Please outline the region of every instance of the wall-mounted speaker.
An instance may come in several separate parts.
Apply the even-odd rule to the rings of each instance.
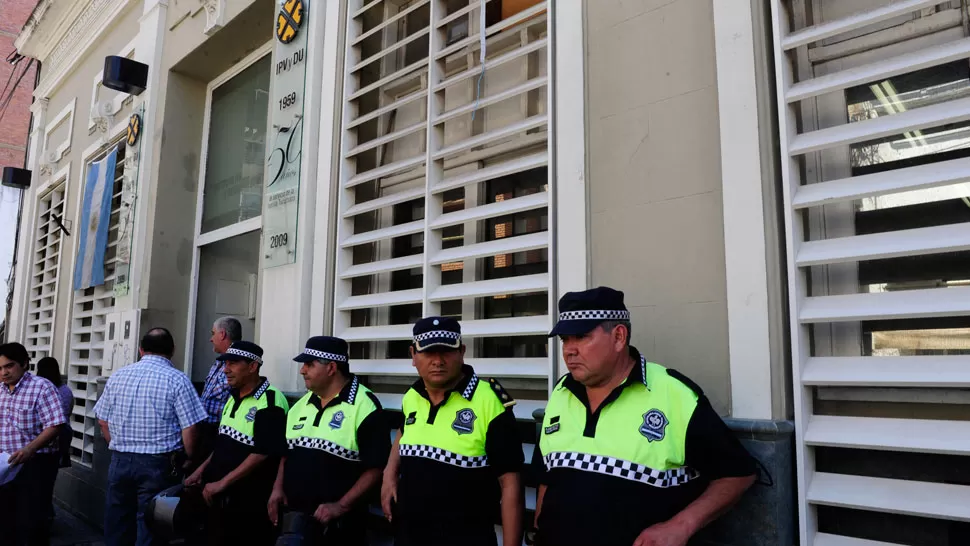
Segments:
[[[4,186],[26,190],[30,186],[31,176],[31,171],[25,169],[13,167],[4,167],[2,171],[2,185]]]
[[[107,88],[133,95],[139,95],[146,89],[149,66],[145,64],[125,57],[115,56],[106,56],[105,60],[102,84]]]

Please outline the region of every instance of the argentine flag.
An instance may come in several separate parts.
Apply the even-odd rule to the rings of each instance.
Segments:
[[[89,168],[83,197],[81,221],[77,231],[80,245],[75,266],[74,289],[81,290],[105,284],[104,265],[107,246],[117,154],[117,147],[100,161],[92,164]]]

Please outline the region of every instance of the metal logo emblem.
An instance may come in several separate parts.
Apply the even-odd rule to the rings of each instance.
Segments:
[[[638,431],[651,442],[656,441],[661,441],[665,436],[665,429],[669,422],[665,415],[658,409],[652,409],[643,415],[643,422]]]
[[[294,40],[303,22],[305,10],[304,2],[301,0],[286,0],[281,7],[277,17],[276,34],[278,40],[284,44],[288,44]]]
[[[132,114],[128,120],[126,144],[129,146],[134,146],[137,142],[139,138],[141,130],[141,117],[137,114]]]
[[[452,424],[452,428],[460,435],[465,434],[472,434],[474,427],[474,421],[476,420],[476,416],[473,410],[469,408],[459,410],[456,414],[456,418]]]
[[[342,411],[338,411],[333,415],[331,420],[329,423],[329,427],[335,430],[341,428],[343,420],[344,420],[345,416]]]

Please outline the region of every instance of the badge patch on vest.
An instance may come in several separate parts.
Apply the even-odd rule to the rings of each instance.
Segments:
[[[338,411],[333,415],[331,420],[329,423],[329,427],[335,430],[341,428],[345,416],[342,411]]]
[[[253,422],[255,419],[257,411],[257,407],[252,407],[249,411],[245,417],[245,420],[249,422]]]
[[[292,430],[301,430],[304,426],[303,422],[295,425],[292,428]]]
[[[661,441],[665,436],[665,429],[669,422],[665,415],[658,409],[652,409],[643,415],[643,422],[638,431],[651,442],[656,441]]]
[[[457,411],[455,420],[452,425],[452,427],[459,435],[464,434],[471,434],[473,431],[473,424],[476,418],[474,411],[469,408],[468,408]]]
[[[550,419],[550,426],[544,427],[544,433],[547,435],[552,434],[556,432],[560,429],[560,423],[559,425],[560,416],[555,416]]]
[[[416,421],[416,412],[411,412],[408,416],[405,422],[405,425],[413,425]]]

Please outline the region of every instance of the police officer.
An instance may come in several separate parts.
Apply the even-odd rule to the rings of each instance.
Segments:
[[[522,449],[512,411],[513,400],[496,381],[482,379],[464,361],[465,347],[462,343],[460,324],[452,318],[430,317],[418,321],[413,328],[413,342],[410,353],[420,377],[404,395],[402,409],[405,420],[402,434],[397,439],[384,475],[382,506],[395,528],[397,546],[493,546],[497,543],[494,525],[502,515],[504,545],[519,544],[521,539],[522,490],[519,472],[523,461]]]
[[[235,544],[270,544],[275,533],[265,509],[274,482],[279,460],[286,450],[285,422],[288,403],[283,394],[259,374],[263,352],[262,348],[252,342],[236,341],[218,358],[225,363],[224,371],[232,389],[222,413],[219,429],[212,454],[185,482],[188,487],[204,486],[200,494],[186,495],[182,500],[194,505],[194,510],[205,512],[208,545]]]
[[[318,336],[308,340],[302,353],[293,360],[302,363],[301,372],[308,391],[290,410],[285,427],[289,450],[282,461],[268,506],[269,518],[275,523],[280,522],[280,506],[311,517],[297,533],[302,534],[304,544],[329,544],[345,546],[365,545],[366,495],[378,484],[390,450],[390,434],[378,398],[349,371],[348,342],[336,337]]]
[[[630,344],[630,316],[624,304],[622,292],[603,287],[581,292],[569,292],[559,300],[559,320],[550,335],[562,339],[563,358],[569,371],[554,387],[547,406],[536,454],[544,464],[536,512],[536,543],[545,546],[597,545],[602,546],[683,546],[700,529],[726,511],[754,481],[755,463],[719,417],[699,387],[682,374],[650,362]]]

